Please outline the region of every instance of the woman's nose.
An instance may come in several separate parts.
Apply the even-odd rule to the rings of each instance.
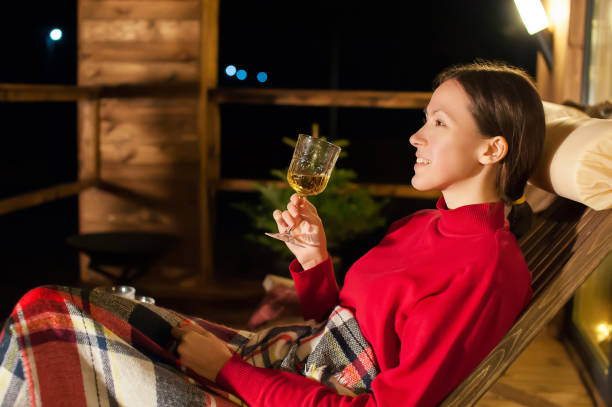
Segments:
[[[423,131],[423,127],[420,128],[420,129],[409,138],[410,143],[415,147],[416,147],[420,146],[424,144],[424,138],[422,132]]]

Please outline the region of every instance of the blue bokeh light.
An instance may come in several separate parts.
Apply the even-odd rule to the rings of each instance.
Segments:
[[[57,41],[61,39],[63,35],[62,30],[58,28],[55,28],[51,30],[49,36],[53,41]]]
[[[257,80],[262,83],[266,82],[268,77],[267,73],[265,72],[259,72],[257,75]]]
[[[247,75],[247,72],[245,70],[241,69],[237,71],[236,76],[239,80],[243,80],[246,79]]]
[[[228,65],[225,70],[225,72],[228,76],[232,76],[236,74],[236,67],[233,65]]]

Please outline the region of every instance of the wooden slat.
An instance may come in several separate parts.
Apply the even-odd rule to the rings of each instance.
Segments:
[[[105,85],[110,84],[114,85],[125,84],[150,84],[154,83],[161,84],[186,83],[193,83],[197,80],[199,75],[197,62],[176,62],[154,61],[141,62],[113,61],[93,61],[85,60],[80,62],[79,77],[82,82],[91,85]]]
[[[80,39],[83,43],[92,42],[152,42],[156,43],[165,42],[198,42],[200,33],[200,21],[196,19],[179,21],[175,20],[147,20],[143,19],[131,20],[95,20],[81,19],[81,35]]]
[[[83,228],[91,230],[106,230],[110,229],[121,230],[155,230],[159,232],[176,234],[197,236],[198,232],[197,224],[192,220],[198,213],[196,194],[192,186],[186,185],[175,186],[165,185],[158,181],[142,181],[136,190],[133,183],[119,182],[102,182],[98,188],[88,190],[81,195],[81,202],[89,208],[81,220]],[[180,201],[173,201],[158,196],[152,191],[155,187],[178,194],[182,197]]]
[[[210,149],[211,143],[215,143],[217,136],[209,133],[218,128],[217,124],[218,118],[209,116],[213,114],[218,114],[218,110],[208,103],[215,103],[208,100],[208,90],[218,87],[218,49],[219,27],[219,0],[201,0],[201,47],[199,80],[201,85],[200,90],[198,114],[200,168],[199,172],[200,178],[199,182],[200,234],[200,260],[203,280],[213,280],[213,246],[212,242],[213,232],[214,207],[210,195],[211,189],[208,182],[211,170]]]
[[[102,131],[105,144],[141,143],[145,144],[150,143],[161,143],[165,142],[174,143],[180,143],[191,142],[195,145],[198,141],[197,136],[197,127],[193,116],[188,117],[181,115],[163,114],[158,117],[150,116],[141,116],[134,119],[121,120],[109,117],[107,111],[102,121]]]
[[[80,44],[79,51],[79,57],[81,60],[100,61],[172,61],[176,62],[183,61],[197,61],[199,57],[199,42],[195,41],[189,42],[185,41],[177,42],[139,42],[133,41],[127,42],[113,41],[115,42],[87,42]]]
[[[447,398],[440,406],[447,407],[452,406],[471,407],[486,392],[546,324],[552,319],[612,248],[612,242],[609,238],[612,233],[612,210],[598,211],[587,209],[579,220],[572,220],[575,232],[564,238],[572,244],[557,256],[569,253],[571,257],[558,271],[554,269],[545,271],[553,273],[546,285],[534,298],[531,303],[496,347],[474,371]],[[563,218],[558,217],[562,212],[557,204],[542,214],[550,222],[564,222]],[[567,215],[576,208],[573,202],[558,197],[561,206],[568,210]],[[555,238],[548,236],[548,242],[553,242]],[[539,266],[546,267],[546,263]]]
[[[84,180],[73,183],[62,184],[13,197],[1,200],[0,203],[0,215],[8,213],[49,202],[75,195],[82,191],[97,184],[95,180]]]
[[[279,105],[308,106],[368,107],[377,108],[420,109],[426,107],[432,94],[431,92],[409,92],[338,90],[275,89],[259,89],[241,88],[239,89],[210,89],[209,94],[210,99],[220,103],[256,104]]]
[[[101,165],[101,119],[100,114],[101,106],[100,99],[98,98],[94,100],[92,108],[93,110],[93,134],[92,157],[90,158],[93,162],[94,177],[96,181],[100,181]]]
[[[121,19],[160,19],[191,20],[199,18],[199,3],[192,1],[157,1],[153,2],[131,1],[115,1],[94,2],[88,1],[83,2],[81,17],[85,19],[106,19],[110,20]]]
[[[0,101],[7,102],[30,102],[53,101],[59,102],[74,101],[82,99],[89,99],[97,97],[98,93],[98,89],[90,87],[84,87],[65,85],[42,85],[20,84],[0,84]]]
[[[376,184],[368,184],[362,183],[360,184],[351,184],[350,188],[364,188],[369,190],[373,195],[382,196],[387,196],[401,198],[432,199],[437,199],[440,195],[440,191],[419,191],[408,185]],[[283,181],[261,180],[235,179],[221,179],[214,186],[214,188],[226,191],[256,191],[256,184],[273,185],[280,187],[285,187],[288,185]]]
[[[563,407],[558,404],[553,403],[541,397],[529,393],[516,387],[501,383],[498,382],[493,386],[491,390],[507,399],[519,402],[523,405],[533,407]]]

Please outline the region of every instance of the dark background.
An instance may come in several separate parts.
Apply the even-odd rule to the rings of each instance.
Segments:
[[[359,1],[243,2],[220,0],[219,87],[256,87],[428,91],[436,74],[446,66],[481,58],[506,61],[535,75],[536,45],[525,31],[512,0],[448,0],[432,2]],[[414,152],[407,139],[421,125],[422,113],[414,110],[286,107],[223,105],[222,110],[222,177],[267,178],[270,168],[284,168],[292,151],[280,142],[283,136],[296,137],[299,132],[309,132],[312,122],[319,122],[322,136],[350,139],[349,155],[337,165],[357,170],[361,182],[410,183]],[[0,198],[77,179],[76,108],[75,103],[0,103],[0,118],[2,125],[2,147],[0,151]],[[78,265],[76,252],[66,246],[65,237],[78,232],[78,201],[75,197],[0,216],[0,264],[4,268],[1,311],[8,314],[10,307],[27,288],[47,283],[78,284]],[[76,1],[64,0],[32,4],[3,1],[0,17],[0,37],[3,43],[0,83],[76,84],[77,50]],[[243,194],[220,193],[218,205],[218,224],[227,225],[222,232],[242,234],[248,231],[243,222],[231,223],[237,214],[228,208],[231,201],[248,198]],[[412,212],[420,204],[402,199],[393,201],[388,210],[389,217]],[[225,67],[230,64],[248,72],[244,81],[225,75]],[[53,26],[63,29],[63,40],[53,43],[47,37]],[[262,84],[255,79],[259,70],[268,73],[268,81]]]

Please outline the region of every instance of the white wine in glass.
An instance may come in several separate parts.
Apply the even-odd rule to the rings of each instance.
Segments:
[[[290,166],[287,175],[287,179],[290,186],[296,191],[299,196],[309,196],[316,195],[322,192],[326,187],[332,171],[341,151],[341,148],[320,138],[316,138],[305,134],[300,134],[297,141]],[[301,246],[304,246],[291,235],[291,228],[290,230],[280,233],[266,233],[268,236]]]
[[[330,176],[325,175],[295,174],[289,169],[287,176],[288,184],[301,196],[306,196],[317,195],[325,189]]]

